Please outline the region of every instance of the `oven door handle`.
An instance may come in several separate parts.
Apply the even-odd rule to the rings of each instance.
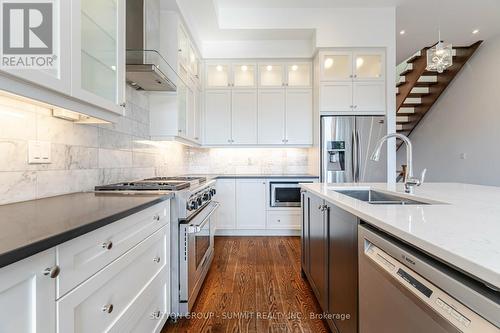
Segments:
[[[218,208],[220,204],[219,202],[212,201],[213,205],[214,204],[212,209],[204,218],[201,223],[197,224],[189,225],[188,228],[187,232],[188,234],[199,233],[203,228],[213,214]]]

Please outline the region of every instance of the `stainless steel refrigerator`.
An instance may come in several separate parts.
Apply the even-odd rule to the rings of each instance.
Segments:
[[[364,182],[386,182],[387,178],[387,162],[386,151],[384,148],[378,163],[370,160],[370,156],[374,149],[378,140],[387,134],[385,119],[383,116],[321,116],[321,181],[331,183]]]

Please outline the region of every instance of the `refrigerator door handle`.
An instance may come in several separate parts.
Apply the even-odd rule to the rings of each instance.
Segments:
[[[359,131],[356,130],[356,151],[357,155],[356,160],[356,182],[359,182],[360,180],[360,171],[361,157],[360,142],[359,135]]]
[[[357,153],[355,150],[357,149],[356,146],[355,130],[354,129],[352,133],[351,144],[351,161],[352,161],[351,165],[351,169],[353,182],[357,182],[356,178],[357,160]]]

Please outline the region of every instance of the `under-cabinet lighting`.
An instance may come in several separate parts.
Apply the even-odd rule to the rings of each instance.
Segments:
[[[407,32],[405,30],[401,30],[399,33],[401,35],[403,35]]]
[[[272,71],[273,67],[272,65],[267,65],[266,70],[268,71]]]
[[[224,68],[220,65],[217,65],[216,68],[217,71],[221,72],[223,69]]]
[[[358,68],[358,69],[363,66],[364,62],[364,59],[360,57],[359,56],[356,60],[356,68]]]
[[[242,71],[245,72],[248,70],[248,66],[244,65],[242,65],[241,68]]]
[[[291,67],[292,71],[297,71],[298,70],[298,66],[296,65],[294,65]]]
[[[474,29],[472,32],[472,34],[476,34],[479,33],[480,30],[478,29]]]
[[[325,58],[324,64],[324,68],[327,69],[331,68],[332,67],[334,62],[333,58],[327,58],[326,60]]]

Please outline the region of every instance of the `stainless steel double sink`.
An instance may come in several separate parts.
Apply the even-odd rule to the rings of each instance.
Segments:
[[[373,190],[342,190],[336,189],[335,192],[351,197],[358,200],[366,202],[370,204],[379,205],[430,205],[430,203],[406,198],[377,191]]]

